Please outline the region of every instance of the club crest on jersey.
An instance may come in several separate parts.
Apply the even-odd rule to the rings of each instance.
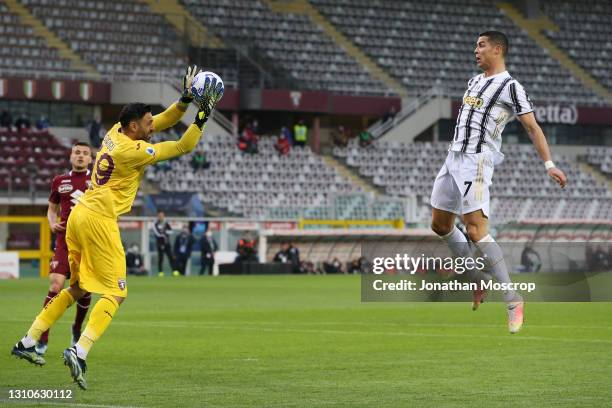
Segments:
[[[126,282],[125,279],[119,279],[118,282],[118,286],[120,289],[121,290],[125,290],[126,286]]]
[[[147,152],[145,153],[149,153],[148,154],[153,156],[155,153],[155,151],[153,147],[149,146],[150,147],[147,147],[145,151]]]
[[[482,106],[484,102],[482,98],[478,97],[470,96],[466,96],[463,100],[464,104],[469,105],[476,109],[481,107]]]
[[[61,193],[67,193],[72,191],[73,190],[73,186],[70,184],[61,184],[58,188],[58,192]]]

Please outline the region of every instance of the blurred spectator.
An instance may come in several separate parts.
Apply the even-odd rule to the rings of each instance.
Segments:
[[[31,128],[31,124],[30,120],[25,113],[21,113],[20,117],[15,121],[15,126],[18,130],[25,129],[29,129]]]
[[[184,226],[181,232],[175,239],[174,246],[173,250],[176,264],[176,268],[181,275],[185,276],[187,264],[191,256],[193,245],[195,240],[193,236],[190,231],[188,226]]]
[[[372,135],[366,130],[364,130],[359,133],[358,138],[359,136],[359,145],[362,147],[366,147],[372,144],[373,140]]]
[[[10,129],[12,126],[13,121],[12,116],[10,112],[4,109],[0,115],[0,127],[8,129]]]
[[[160,276],[164,276],[163,267],[164,254],[168,256],[168,261],[173,272],[176,272],[176,269],[173,257],[168,233],[172,230],[169,224],[165,219],[165,215],[163,211],[158,211],[157,220],[152,227],[156,238],[156,244],[158,256],[158,272]]]
[[[315,267],[313,262],[307,261],[303,261],[301,262],[300,263],[300,271],[301,273],[312,274],[319,274],[319,270],[318,272]]]
[[[251,128],[253,132],[257,135],[260,135],[260,131],[259,126],[258,119],[253,119],[253,120],[251,123]]]
[[[334,145],[340,147],[346,147],[348,144],[348,136],[343,126],[340,126],[334,131],[332,136]]]
[[[290,243],[289,242],[287,249],[287,253],[289,260],[292,266],[292,272],[295,273],[299,273],[300,271],[300,256],[298,248],[292,245],[294,244]]]
[[[36,129],[41,131],[44,130],[48,129],[50,125],[49,121],[46,117],[45,115],[41,115],[37,121],[35,125]]]
[[[289,244],[285,242],[281,243],[280,249],[275,255],[273,259],[273,262],[278,263],[289,263],[289,256],[288,252]]]
[[[91,145],[96,148],[99,148],[101,145],[102,136],[104,132],[100,119],[95,116],[86,126],[88,133]]]
[[[236,251],[238,255],[235,260],[235,263],[250,262],[258,262],[258,258],[256,253],[257,249],[257,241],[248,235],[238,241]]]
[[[530,245],[526,245],[521,254],[521,272],[538,272],[541,267],[541,259],[539,255]]]
[[[139,248],[137,244],[133,244],[133,245],[129,247],[126,253],[126,259],[127,273],[131,275],[144,276],[148,274],[148,271],[144,268],[143,255],[139,252]]]
[[[255,154],[253,153],[258,153],[258,137],[252,129],[251,125],[249,123],[244,129],[238,140],[238,148],[242,151],[246,153]]]
[[[214,253],[218,250],[218,246],[213,236],[211,231],[207,231],[202,237],[200,242],[201,256],[201,262],[200,275],[212,275],[213,268],[214,264]]]
[[[289,141],[282,133],[278,138],[276,143],[274,146],[276,150],[277,150],[279,154],[284,156],[289,154],[291,146]]]
[[[598,245],[596,249],[593,254],[593,258],[594,268],[595,271],[602,271],[608,269],[609,265],[608,264],[608,257],[606,253],[601,245]]]
[[[362,256],[362,257],[356,259],[352,261],[351,262],[348,268],[348,273],[353,274],[362,274],[367,273],[366,268],[366,258]]]
[[[302,147],[306,145],[307,144],[308,134],[308,129],[305,125],[303,120],[300,120],[294,127],[294,133],[293,131],[294,141],[294,145]]]
[[[210,167],[210,163],[206,161],[206,155],[204,151],[198,150],[192,156],[191,165],[195,172],[196,171],[202,169],[207,169]]]
[[[287,140],[293,145],[293,137],[291,132],[289,128],[285,126],[284,125],[281,129],[281,135],[284,135]]]
[[[386,122],[394,119],[397,113],[394,105],[392,105],[389,110],[390,111],[387,111],[383,117],[383,122]]]
[[[342,262],[336,257],[334,257],[331,262],[323,262],[323,266],[324,272],[328,274],[336,273],[344,273],[342,266]]]

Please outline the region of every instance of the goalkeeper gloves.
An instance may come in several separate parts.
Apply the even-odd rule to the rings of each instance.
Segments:
[[[193,79],[198,72],[196,64],[192,67],[188,66],[186,70],[186,74],[183,78],[182,85],[182,91],[180,101],[181,104],[188,105],[193,101],[193,95],[191,90],[191,86]]]
[[[202,130],[204,125],[208,119],[211,115],[216,105],[222,97],[224,89],[222,83],[214,83],[207,86],[203,93],[202,98],[200,105],[200,109],[196,115],[195,124]]]
[[[195,125],[201,130],[203,130],[205,124],[208,119],[209,115],[208,115],[203,111],[205,110],[199,110],[196,115],[194,122]]]

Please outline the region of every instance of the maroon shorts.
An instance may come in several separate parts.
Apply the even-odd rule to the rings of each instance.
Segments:
[[[50,263],[50,273],[57,273],[66,276],[66,278],[70,278],[70,271],[68,259],[68,251],[65,236],[65,234],[57,234],[56,239],[54,255],[53,256]]]

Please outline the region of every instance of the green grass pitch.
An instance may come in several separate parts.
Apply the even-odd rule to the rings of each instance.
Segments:
[[[130,278],[130,294],[106,333],[89,354],[88,391],[75,390],[74,406],[81,407],[451,407],[475,406],[489,407],[610,407],[612,398],[612,303],[531,303],[526,306],[526,327],[517,335],[507,334],[504,304],[487,302],[475,313],[467,303],[360,303],[360,278],[352,276],[250,276],[209,278]],[[0,281],[0,337],[3,350],[0,354],[0,386],[5,399],[8,389],[73,388],[67,369],[62,363],[59,353],[67,346],[74,310],[69,310],[51,331],[46,367],[38,368],[10,356],[10,348],[26,331],[41,305],[47,285],[43,279]],[[56,402],[14,404],[0,400],[0,406],[55,406]]]

